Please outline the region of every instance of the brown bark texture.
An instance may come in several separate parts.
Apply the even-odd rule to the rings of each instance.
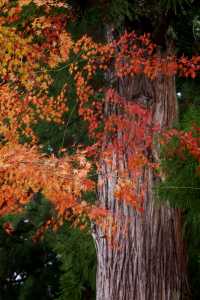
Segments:
[[[187,288],[186,263],[185,249],[181,231],[182,223],[181,212],[177,209],[170,208],[166,205],[156,203],[153,188],[157,179],[152,170],[148,168],[144,169],[143,175],[138,178],[139,187],[145,184],[144,209],[144,213],[138,212],[123,201],[119,201],[115,199],[115,188],[118,180],[116,170],[122,170],[127,168],[126,158],[127,154],[119,160],[113,151],[112,164],[109,164],[102,159],[100,167],[99,178],[101,182],[98,193],[100,205],[110,210],[114,215],[118,216],[117,221],[117,229],[114,237],[116,246],[111,245],[99,226],[93,233],[97,251],[97,258],[98,262],[97,271],[97,300],[177,300],[184,299],[184,292]],[[175,82],[174,77],[161,76],[152,81],[141,75],[130,78],[116,79],[117,89],[119,94],[129,101],[135,101],[140,102],[146,99],[144,105],[148,105],[153,112],[153,124],[159,124],[162,129],[171,127],[177,116],[177,108]],[[155,146],[151,154],[155,162],[159,158],[159,148]],[[109,114],[108,106],[105,113]],[[109,230],[112,231],[111,224]],[[113,77],[113,74],[107,75]],[[106,141],[104,146],[106,149]]]

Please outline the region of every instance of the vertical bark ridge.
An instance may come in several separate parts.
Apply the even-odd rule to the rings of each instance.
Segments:
[[[138,178],[139,186],[145,185],[144,209],[144,213],[138,213],[135,209],[128,205],[123,201],[119,201],[115,199],[115,188],[117,184],[117,176],[116,169],[119,170],[127,169],[127,157],[128,153],[124,153],[124,158],[119,158],[113,150],[111,165],[102,160],[99,176],[101,183],[98,193],[99,199],[101,206],[110,210],[113,214],[117,216],[117,231],[115,234],[115,240],[117,243],[117,247],[110,246],[108,241],[99,227],[97,227],[94,237],[97,250],[97,300],[179,300],[183,299],[183,290],[187,284],[184,245],[181,232],[181,214],[179,210],[170,208],[166,205],[160,205],[156,204],[153,189],[156,179],[151,169],[146,168],[142,176]],[[135,101],[140,103],[141,99],[148,98],[148,104],[152,110],[153,114],[153,123],[163,129],[172,126],[177,117],[177,107],[175,91],[175,82],[174,78],[163,76],[151,81],[143,75],[131,77],[118,80],[118,85],[117,89],[119,94],[129,101]],[[152,155],[155,161],[159,159],[159,150],[156,145],[152,150]],[[107,114],[111,108],[107,106]],[[125,235],[124,229],[128,229]],[[106,137],[104,147],[106,148]]]

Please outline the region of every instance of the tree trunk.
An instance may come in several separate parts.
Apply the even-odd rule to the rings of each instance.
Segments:
[[[97,300],[178,300],[183,299],[187,284],[186,269],[186,260],[181,229],[181,214],[179,210],[170,208],[166,205],[162,205],[155,203],[153,189],[156,179],[152,170],[146,167],[143,174],[138,180],[140,186],[145,185],[144,206],[144,213],[140,213],[123,201],[116,200],[114,195],[117,182],[116,169],[126,169],[126,155],[120,162],[113,151],[112,164],[102,160],[100,167],[99,180],[101,183],[99,186],[99,200],[102,206],[110,210],[114,215],[118,216],[117,223],[117,228],[115,235],[116,246],[109,245],[109,240],[104,237],[104,234],[98,226],[94,234],[97,251],[97,259],[98,263],[97,272]],[[177,108],[175,84],[174,78],[165,76],[161,76],[152,81],[142,75],[130,78],[120,79],[117,80],[118,84],[117,90],[119,94],[128,100],[135,99],[134,101],[141,102],[141,99],[148,99],[148,104],[153,113],[153,124],[159,124],[163,129],[170,127],[177,117]],[[157,160],[159,150],[155,147],[152,151],[152,156]],[[110,232],[112,228],[110,224]]]

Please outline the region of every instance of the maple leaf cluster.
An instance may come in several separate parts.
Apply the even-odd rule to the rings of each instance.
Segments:
[[[145,187],[138,191],[138,179],[142,174],[145,167],[153,167],[154,165],[148,158],[148,153],[151,148],[153,139],[153,134],[156,130],[152,125],[152,115],[150,111],[133,102],[126,103],[125,99],[117,94],[114,89],[109,89],[106,94],[106,101],[112,105],[117,105],[118,110],[117,114],[114,112],[109,115],[105,123],[106,141],[104,150],[101,155],[101,158],[108,164],[113,164],[112,159],[114,154],[117,158],[116,161],[126,161],[126,167],[118,165],[115,174],[117,177],[115,192],[116,199],[124,201],[139,211],[143,211],[143,196]]]
[[[60,159],[53,156],[47,157],[41,153],[37,137],[33,129],[33,125],[41,120],[63,124],[63,114],[68,110],[65,95],[65,87],[57,97],[50,97],[47,92],[52,81],[47,69],[51,68],[68,59],[70,49],[72,45],[70,34],[64,30],[66,19],[62,15],[54,16],[36,17],[24,32],[11,26],[19,18],[23,5],[27,5],[32,1],[19,1],[13,7],[9,1],[1,1],[0,5],[4,13],[0,20],[0,42],[5,45],[0,52],[0,75],[2,82],[0,86],[0,123],[1,145],[0,150],[1,154],[0,171],[0,215],[20,211],[33,197],[37,192],[42,192],[46,198],[52,201],[60,219],[66,217],[68,208],[73,208],[74,213],[80,214],[82,210],[81,199],[82,192],[93,189],[94,185],[92,181],[86,178],[91,166],[80,153],[70,157],[66,154]],[[59,3],[54,1],[44,2],[35,0],[35,4],[43,6],[56,4],[60,7]],[[20,137],[27,137],[30,143],[20,144]],[[38,41],[35,37],[43,37],[42,41]],[[75,162],[77,167],[74,167]]]
[[[179,75],[179,76],[195,78],[198,74],[200,70],[200,56],[194,56],[191,58],[185,57],[184,55],[180,58],[178,58],[174,55],[169,53],[164,56],[160,54],[155,44],[151,40],[149,34],[145,34],[141,36],[137,36],[135,32],[129,33],[125,32],[118,40],[114,42],[115,47],[117,47],[118,51],[115,62],[115,66],[116,72],[119,77],[122,77],[130,75],[134,76],[136,74],[144,74],[152,80],[156,79],[159,75],[170,76]]]
[[[51,77],[48,72],[48,68],[53,68],[59,64],[68,60],[71,47],[72,48],[73,44],[70,33],[66,31],[66,23],[70,15],[67,18],[63,13],[54,15],[49,11],[43,11],[43,16],[40,11],[38,16],[36,15],[32,16],[27,20],[23,21],[19,29],[15,24],[15,22],[20,20],[20,17],[23,12],[23,7],[33,2],[31,1],[26,1],[18,1],[14,4],[8,1],[2,1],[0,4],[4,13],[0,18],[0,42],[6,47],[2,47],[0,53],[0,59],[2,62],[0,68],[0,75],[3,80],[11,81],[16,85],[21,85],[29,91],[36,88],[45,90],[47,91],[52,82]],[[45,7],[52,7],[56,6],[65,8],[69,7],[60,1],[34,1],[35,5]]]
[[[62,1],[56,0],[32,0],[34,1],[30,0],[19,0],[18,2],[20,6],[24,6],[30,4],[32,2],[39,7],[41,6],[45,6],[48,9],[52,7],[67,8],[69,8],[69,5]]]
[[[100,91],[94,91],[96,90],[93,86],[93,82],[92,80],[95,74],[99,70],[103,71],[107,70],[112,58],[114,49],[110,44],[104,45],[105,44],[95,43],[90,37],[84,36],[75,43],[73,48],[73,52],[77,58],[77,62],[70,64],[70,71],[74,76],[76,82],[76,86],[77,94],[79,101],[79,114],[84,120],[88,122],[88,127],[89,133],[91,137],[97,136],[97,132],[96,130],[99,126],[99,120],[102,120],[103,115],[102,112],[103,106],[102,102],[98,101],[96,94]]]
[[[62,124],[63,122],[62,117],[63,113],[67,111],[67,107],[63,100],[63,93],[56,98],[51,97],[51,98],[46,95],[40,96],[28,94],[23,95],[18,92],[12,89],[6,84],[1,86],[0,87],[0,130],[3,140],[11,142],[14,144],[19,142],[21,135],[29,139],[32,145],[37,142],[37,137],[35,134],[32,126],[40,120],[44,120],[54,122],[58,124]]]
[[[38,87],[46,89],[51,81],[50,78],[45,70],[43,72],[37,73],[39,66],[39,62],[43,57],[37,45],[33,45],[31,41],[31,37],[25,38],[17,33],[15,29],[8,28],[0,24],[0,43],[5,47],[1,47],[0,54],[0,62],[1,60],[0,69],[0,75],[3,81],[10,82],[23,86],[29,91],[33,89],[33,87],[37,88]]]
[[[62,1],[22,0],[13,3],[5,0],[0,2],[0,7],[3,13],[0,19],[0,43],[6,46],[0,49],[0,76],[2,83],[0,87],[0,132],[2,139],[0,150],[0,215],[21,210],[33,197],[35,193],[42,192],[54,205],[61,221],[74,215],[79,216],[76,222],[81,223],[82,218],[89,218],[98,222],[106,216],[112,219],[104,208],[95,207],[86,203],[82,197],[84,192],[94,189],[94,182],[88,178],[92,165],[87,161],[86,156],[97,151],[96,159],[104,160],[108,166],[113,164],[113,156],[117,156],[117,161],[126,161],[126,167],[116,166],[114,172],[117,177],[115,191],[115,197],[121,201],[125,201],[139,211],[143,211],[143,197],[145,188],[138,190],[138,179],[146,167],[154,168],[154,164],[149,160],[148,155],[156,129],[152,125],[152,113],[140,105],[120,97],[112,84],[105,75],[111,68],[113,75],[117,80],[142,74],[153,80],[160,76],[172,76],[177,75],[195,78],[200,70],[200,56],[195,56],[190,59],[183,56],[178,58],[170,54],[163,57],[147,34],[138,37],[134,32],[130,33],[125,32],[120,38],[107,44],[97,43],[87,36],[83,36],[75,42],[67,30],[67,23],[68,17],[62,13],[52,14],[52,8],[64,9],[70,12],[69,6]],[[60,158],[53,156],[44,156],[37,145],[38,141],[33,129],[33,124],[42,119],[62,124],[62,115],[68,110],[64,88],[57,97],[48,97],[48,88],[52,85],[51,71],[64,62],[75,81],[79,116],[87,122],[89,135],[94,140],[95,144],[71,156],[65,154]],[[22,24],[23,30],[14,25],[19,20],[25,6],[32,4],[33,3],[42,14],[32,16]],[[195,155],[200,155],[191,137],[181,133],[181,140],[185,147]],[[99,71],[103,76],[102,85],[106,83],[105,88],[95,86],[94,78]],[[21,145],[19,141],[22,135],[30,138],[30,144]],[[96,160],[97,171],[101,172],[98,163]]]
[[[105,106],[105,96],[102,97],[102,101],[97,101],[97,94],[103,91],[104,95],[107,91],[101,87],[100,90],[93,86],[93,79],[97,71],[101,71],[106,72],[111,65],[114,67],[113,71],[113,75],[116,78],[131,77],[139,74],[143,74],[153,80],[154,80],[160,76],[172,76],[176,75],[195,78],[198,74],[200,70],[200,56],[194,56],[190,59],[186,57],[177,58],[175,55],[169,54],[163,57],[161,53],[157,50],[156,46],[150,39],[148,33],[138,37],[135,32],[129,33],[125,32],[118,40],[115,40],[106,45],[99,43],[95,43],[90,37],[84,36],[75,43],[72,50],[78,60],[70,65],[70,71],[74,76],[76,82],[77,94],[79,101],[79,113],[81,117],[89,123],[89,132],[91,136],[97,134],[96,128],[98,129],[104,115],[103,111]]]
[[[162,135],[161,140],[161,144],[168,145],[172,142],[174,138],[178,141],[178,146],[171,148],[171,151],[168,150],[167,155],[169,156],[168,157],[176,155],[182,159],[183,160],[187,159],[186,158],[186,153],[188,153],[195,158],[195,159],[199,164],[200,162],[200,128],[194,125],[193,126],[189,131],[186,131],[174,129],[167,131]],[[199,166],[197,171],[199,171],[200,167]]]
[[[45,154],[41,154],[36,147],[31,147],[18,144],[10,144],[8,143],[0,149],[0,178],[1,182],[0,193],[0,215],[3,215],[7,213],[16,212],[23,208],[24,205],[28,203],[35,193],[42,192],[46,198],[50,200],[54,205],[59,217],[64,218],[67,214],[70,207],[77,213],[85,206],[81,204],[81,193],[94,188],[94,183],[86,177],[91,168],[91,163],[88,162],[81,153],[78,154],[73,157],[66,155],[61,158],[57,158],[52,155],[48,158]],[[73,161],[76,163],[77,167],[73,167]]]
[[[113,167],[113,155],[117,156],[116,161],[127,161],[127,167],[120,170],[120,166],[116,166],[116,171],[113,170],[113,176],[117,176],[115,197],[122,200],[142,211],[143,198],[145,186],[138,192],[138,178],[142,175],[145,167],[156,168],[158,164],[148,160],[148,154],[152,144],[154,133],[159,131],[158,126],[152,126],[152,116],[150,111],[133,102],[127,101],[118,95],[117,91],[112,88],[105,88],[103,91],[103,96],[100,103],[95,100],[96,94],[103,89],[98,90],[93,87],[92,79],[95,73],[99,70],[106,72],[111,66],[113,75],[116,80],[143,74],[151,80],[155,80],[161,76],[167,76],[171,77],[176,75],[195,78],[198,74],[200,69],[200,56],[194,56],[190,59],[183,56],[179,58],[172,54],[168,54],[164,56],[160,53],[148,34],[137,36],[135,32],[129,33],[125,32],[118,40],[114,40],[109,44],[105,45],[94,43],[90,38],[85,36],[76,43],[73,51],[77,54],[80,52],[81,64],[77,63],[71,66],[71,71],[75,78],[77,87],[77,95],[79,99],[79,113],[89,124],[89,132],[92,137],[96,135],[104,147],[101,146],[101,158]],[[102,132],[96,131],[103,122],[104,126]],[[105,114],[105,106],[110,113]]]

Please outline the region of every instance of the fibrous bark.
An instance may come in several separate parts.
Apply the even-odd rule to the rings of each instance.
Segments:
[[[99,175],[99,181],[101,181],[99,188],[99,201],[102,207],[109,209],[117,219],[117,228],[114,238],[117,246],[110,245],[108,240],[104,235],[101,228],[97,227],[93,235],[96,243],[98,264],[97,271],[97,300],[179,300],[184,298],[184,292],[187,288],[186,264],[185,249],[181,231],[182,225],[181,212],[177,209],[169,208],[167,204],[159,204],[155,202],[155,195],[153,188],[157,179],[152,169],[145,167],[138,181],[140,187],[145,186],[144,205],[144,213],[138,212],[132,207],[123,201],[119,201],[115,199],[115,190],[117,183],[117,177],[116,170],[127,169],[127,153],[119,160],[116,153],[113,150],[112,163],[108,163],[102,159]],[[116,79],[118,93],[129,101],[136,101],[143,105],[147,105],[153,111],[153,123],[163,129],[168,128],[172,126],[177,117],[177,107],[174,78],[161,75],[152,81],[143,75],[121,79]],[[159,150],[157,146],[153,146],[151,150],[152,159],[155,161],[159,159]],[[107,108],[106,114],[110,113]],[[145,104],[141,102],[145,99]],[[106,149],[106,141],[104,147]],[[111,224],[110,231],[112,231]]]

